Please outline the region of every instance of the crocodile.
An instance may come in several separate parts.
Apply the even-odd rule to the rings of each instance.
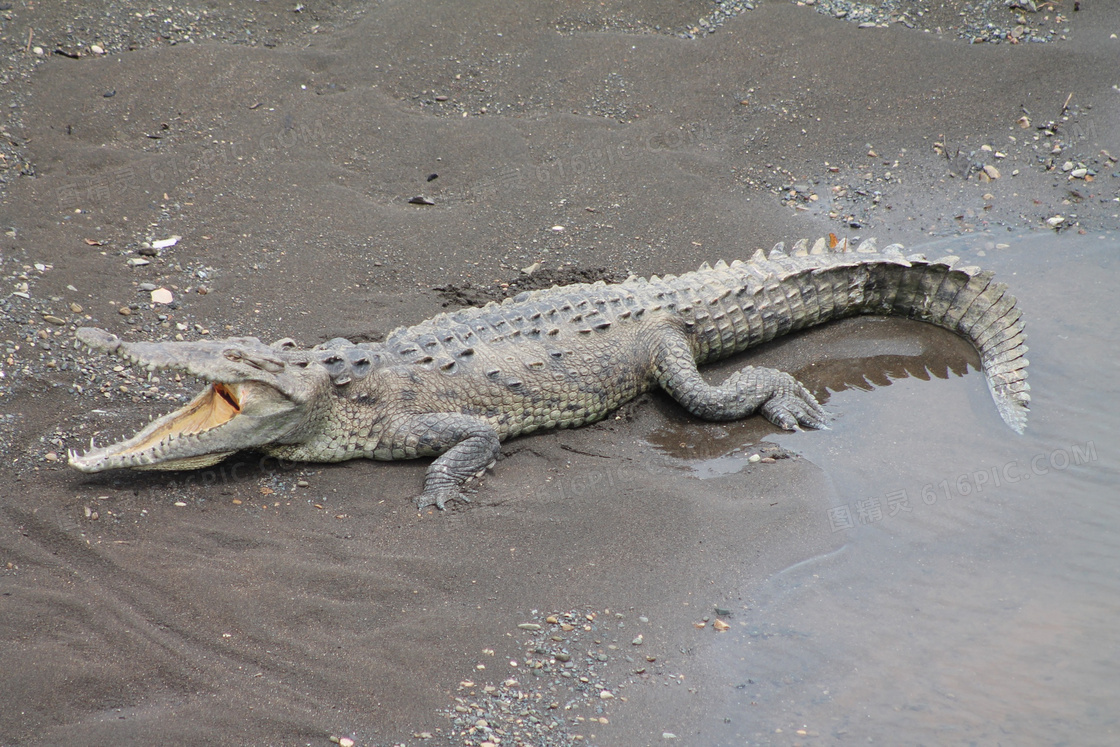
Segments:
[[[502,441],[543,429],[577,427],[600,419],[643,392],[659,386],[695,417],[724,422],[760,413],[782,429],[825,428],[828,417],[812,393],[787,372],[747,365],[718,385],[709,385],[696,368],[798,330],[852,315],[893,315],[924,321],[955,332],[974,344],[999,414],[1016,433],[1024,430],[1030,401],[1024,327],[1017,300],[992,272],[960,265],[958,256],[927,260],[922,254],[904,255],[899,244],[878,249],[873,240],[856,245],[831,237],[755,253],[748,261],[719,262],[679,276],[630,277],[620,283],[583,283],[525,292],[501,302],[442,313],[415,326],[396,328],[381,342],[354,343],[339,337],[306,350],[287,338],[268,345],[251,336],[199,341],[129,342],[98,328],[80,328],[75,335],[82,345],[152,371],[168,370],[196,376],[208,384],[192,401],[118,443],[69,454],[69,465],[85,473],[120,468],[181,470],[210,466],[240,450],[254,450],[292,461],[333,462],[362,457],[388,461],[432,456],[416,506],[444,508],[452,500],[468,501],[468,485],[496,462]]]

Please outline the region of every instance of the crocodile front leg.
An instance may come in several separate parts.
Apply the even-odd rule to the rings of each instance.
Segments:
[[[415,500],[418,510],[433,505],[442,511],[449,500],[470,501],[462,491],[468,480],[481,476],[495,461],[500,451],[500,442],[497,432],[484,420],[467,415],[452,413],[430,413],[410,418],[396,430],[398,437],[404,436],[404,443],[411,443],[417,455],[439,454],[426,473],[424,491]]]
[[[812,394],[790,374],[771,368],[747,366],[730,376],[719,386],[709,385],[700,375],[691,349],[683,333],[672,329],[656,346],[653,352],[654,375],[658,384],[691,413],[706,420],[721,421],[741,419],[759,412],[775,425],[788,430],[796,430],[800,426],[817,429],[826,427],[826,414]]]

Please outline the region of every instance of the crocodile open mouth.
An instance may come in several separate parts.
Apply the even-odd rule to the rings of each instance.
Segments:
[[[237,387],[233,385],[215,382],[205,389],[188,404],[158,420],[160,427],[153,431],[144,442],[137,445],[140,450],[169,436],[174,437],[197,434],[225,424],[239,414],[241,410]]]
[[[93,472],[108,468],[129,467],[140,469],[194,469],[215,464],[233,452],[227,451],[203,454],[177,459],[168,459],[167,455],[173,452],[182,452],[191,441],[199,442],[204,434],[226,425],[241,413],[241,387],[236,384],[213,382],[186,405],[153,421],[134,436],[105,447],[97,447],[92,443],[89,451],[81,455],[72,450],[69,456],[70,464],[79,470]]]

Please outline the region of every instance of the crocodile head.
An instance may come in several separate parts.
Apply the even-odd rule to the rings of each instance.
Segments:
[[[209,382],[185,407],[158,418],[130,438],[102,447],[92,446],[86,453],[69,452],[69,465],[85,473],[122,468],[155,469],[195,469],[215,464],[236,451],[283,443],[295,437],[314,409],[317,392],[330,385],[330,372],[313,357],[284,340],[269,346],[254,338],[233,338],[213,341],[145,343],[127,342],[99,328],[80,328],[76,339],[90,348],[153,371],[183,372]]]

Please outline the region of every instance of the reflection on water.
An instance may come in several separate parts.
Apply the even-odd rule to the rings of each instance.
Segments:
[[[1050,236],[1012,242],[1011,249],[976,259],[1011,284],[1028,318],[1034,403],[1027,433],[1016,437],[998,419],[979,373],[942,380],[945,371],[961,375],[974,360],[958,350],[934,355],[924,346],[859,358],[853,339],[826,345],[833,353],[824,363],[795,371],[842,413],[829,432],[784,434],[743,426],[701,450],[694,470],[712,470],[750,438],[769,437],[819,466],[834,488],[822,497],[819,520],[844,542],[840,551],[799,563],[771,577],[742,587],[729,632],[713,637],[697,658],[705,705],[694,732],[696,744],[1120,744],[1120,638],[1115,621],[1120,617],[1120,461],[1117,454],[1120,305],[1115,296],[1120,242],[1112,235],[1058,240]],[[674,447],[698,432],[684,422],[657,435],[658,448],[680,460],[689,452]],[[860,381],[894,385],[863,394]],[[839,507],[848,507],[849,523],[832,522]],[[919,381],[930,362],[934,380]],[[955,246],[952,253],[969,254],[976,248]]]

